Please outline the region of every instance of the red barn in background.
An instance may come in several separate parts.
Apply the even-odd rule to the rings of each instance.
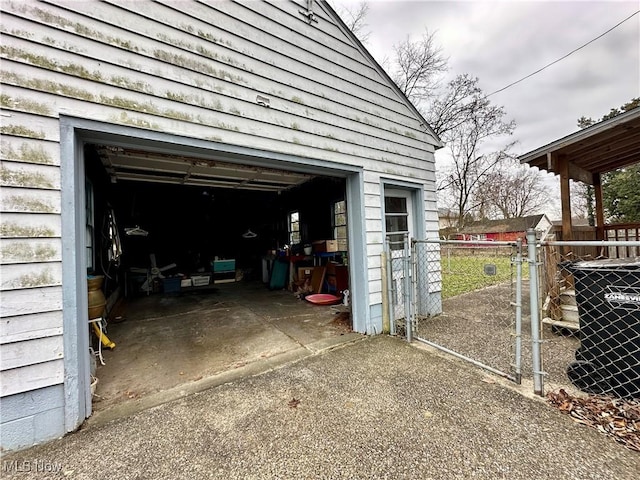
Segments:
[[[453,240],[480,241],[515,241],[519,238],[523,239],[523,243],[526,243],[526,233],[529,228],[547,233],[552,226],[552,223],[545,214],[509,219],[489,220],[477,221],[458,229],[458,232],[448,234],[446,239]]]

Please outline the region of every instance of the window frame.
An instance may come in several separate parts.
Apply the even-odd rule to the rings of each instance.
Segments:
[[[93,184],[89,179],[85,179],[85,232],[87,272],[95,272],[95,202]]]
[[[288,239],[290,246],[300,244],[302,240],[301,238],[300,223],[300,210],[294,210],[289,212],[287,217]],[[295,214],[297,217],[295,221],[292,219]],[[297,241],[294,241],[294,235],[297,236]],[[296,230],[293,229],[294,225],[298,226]]]
[[[391,250],[404,250],[404,237],[406,233],[411,236],[414,228],[413,221],[413,197],[411,191],[400,188],[385,188],[383,199],[385,238],[390,241],[389,246]],[[389,211],[387,200],[392,198],[402,199],[404,204],[401,212]],[[399,224],[403,218],[406,225],[406,230],[389,230],[389,223],[392,219],[398,219]]]
[[[332,203],[332,219],[333,237],[337,242],[339,251],[347,251],[348,247],[348,221],[346,200],[342,199]],[[343,223],[338,223],[338,217],[342,215],[344,219]],[[340,228],[344,228],[344,235],[342,236],[338,233]],[[342,211],[337,211],[338,205],[342,205]]]

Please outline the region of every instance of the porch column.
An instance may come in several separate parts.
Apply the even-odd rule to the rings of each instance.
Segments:
[[[604,229],[605,222],[604,219],[604,212],[603,199],[601,177],[601,173],[593,173],[593,182],[595,202],[596,216],[596,240],[605,240]]]
[[[569,163],[567,159],[558,159],[559,164],[560,182],[561,198],[562,220],[562,241],[569,241],[573,239],[571,212],[571,200],[569,180]]]

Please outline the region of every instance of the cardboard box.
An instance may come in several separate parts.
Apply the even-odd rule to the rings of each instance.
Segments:
[[[304,282],[307,278],[310,279],[313,273],[313,271],[314,267],[299,267],[298,270],[298,278],[297,276],[298,281],[303,282]]]
[[[321,240],[319,241],[315,241],[312,243],[313,251],[318,253],[333,252],[338,252],[337,240]]]
[[[207,275],[195,275],[191,277],[191,278],[193,286],[204,286],[209,285],[211,276]]]

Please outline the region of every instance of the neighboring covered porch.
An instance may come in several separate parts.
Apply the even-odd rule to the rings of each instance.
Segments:
[[[562,227],[557,236],[557,240],[613,240],[636,241],[640,240],[640,223],[607,224],[604,213],[602,174],[640,163],[640,108],[636,108],[609,119],[598,123],[518,157],[521,162],[548,172],[559,175],[562,213]],[[595,226],[574,228],[572,221],[570,180],[593,186],[595,202]],[[616,247],[604,253],[608,257],[623,257],[636,256],[640,254],[631,247]]]

